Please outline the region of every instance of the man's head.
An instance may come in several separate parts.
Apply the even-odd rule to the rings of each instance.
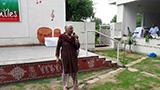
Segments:
[[[65,32],[70,35],[73,33],[73,27],[70,23],[69,25],[66,25],[65,28]]]
[[[153,29],[155,26],[155,24],[152,24]]]

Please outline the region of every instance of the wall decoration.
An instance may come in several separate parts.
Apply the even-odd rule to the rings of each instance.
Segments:
[[[57,28],[55,29],[54,30],[54,37],[59,37],[61,34],[61,30]]]
[[[8,65],[1,65],[0,68],[0,85],[4,84],[9,83],[20,81],[30,80],[35,79],[48,77],[52,76],[59,75],[62,73],[61,62],[57,64],[54,59],[53,61],[39,62],[30,63],[26,64],[24,63],[20,64]],[[115,67],[116,65],[116,64],[114,65],[110,63],[112,62],[108,61],[105,61],[105,59],[101,59],[97,58],[97,56],[93,57],[85,58],[87,57],[80,58],[78,61],[80,65],[81,62],[81,66],[84,66],[80,68],[80,66],[77,68],[80,70],[90,70],[98,68],[111,67]],[[95,59],[100,59],[98,60]],[[104,61],[106,62],[103,62]],[[111,65],[113,66],[110,66]]]
[[[39,3],[42,3],[42,1],[40,0]]]
[[[55,70],[53,66],[54,65],[42,65],[44,66],[39,65],[38,66],[43,74],[48,73],[53,73]]]
[[[1,69],[0,67],[0,75],[7,74],[2,67]]]
[[[54,13],[54,10],[52,10],[51,17],[52,18],[51,20],[52,22],[55,16]]]
[[[1,75],[0,80],[3,80],[7,78],[8,77],[2,76]]]
[[[0,22],[20,22],[20,17],[19,4],[19,0],[0,0]]]
[[[20,80],[24,75],[27,71],[26,71],[19,67],[14,67],[16,68],[12,69],[10,73],[7,73],[13,76],[12,77],[18,80]]]
[[[88,61],[89,68],[93,68],[94,66],[94,60],[89,60],[91,61]]]
[[[30,74],[29,75],[30,78],[33,78],[37,77],[37,74],[33,66],[30,66],[29,69]]]
[[[0,83],[8,77],[5,76],[1,76],[7,74],[2,67],[1,69],[0,67]]]
[[[36,0],[36,4],[38,4],[38,0]]]
[[[58,68],[59,66],[59,64],[57,64],[53,66],[55,67],[57,72],[60,72]]]
[[[37,32],[37,37],[40,43],[44,45],[45,43],[45,39],[43,38],[48,37],[52,37],[52,29],[51,29],[47,27],[40,27]]]
[[[36,4],[42,3],[42,0],[36,0]]]

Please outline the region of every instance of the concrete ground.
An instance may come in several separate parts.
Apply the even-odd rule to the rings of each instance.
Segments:
[[[0,47],[0,65],[18,64],[28,63],[35,62],[48,61],[52,60],[56,60],[55,54],[56,48],[57,47],[53,47],[39,46],[27,46],[23,47]],[[86,51],[85,50],[81,50],[80,48],[79,57],[97,56],[99,55],[89,52],[88,51],[88,55],[86,55]]]

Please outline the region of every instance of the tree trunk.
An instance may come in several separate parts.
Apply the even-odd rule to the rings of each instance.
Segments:
[[[129,52],[132,52],[131,47],[131,45],[129,45]]]

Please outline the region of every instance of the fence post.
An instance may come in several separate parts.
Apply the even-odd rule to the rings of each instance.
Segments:
[[[113,39],[106,35],[100,32],[93,30],[89,30],[87,31],[86,29],[86,56],[88,56],[88,32],[95,32],[104,36],[116,42],[117,42],[117,65],[119,65],[119,46],[120,42],[117,40]]]
[[[86,29],[86,56],[88,56],[88,31]]]
[[[118,43],[117,46],[117,65],[119,65],[119,42],[116,43]]]

